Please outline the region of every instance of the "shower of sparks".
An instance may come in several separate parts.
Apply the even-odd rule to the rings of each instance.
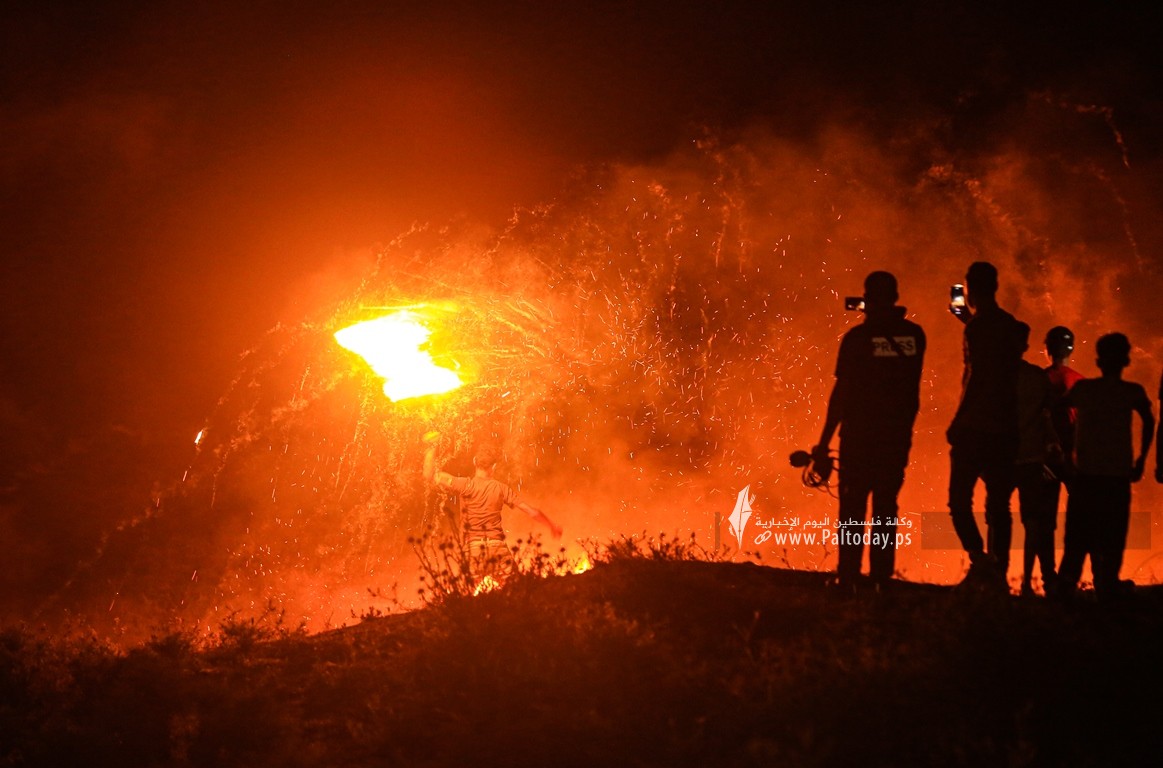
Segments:
[[[435,363],[426,347],[431,333],[416,314],[408,310],[403,310],[344,328],[334,334],[338,344],[363,358],[377,375],[385,379],[383,393],[393,402],[416,397],[446,393],[463,385],[456,372]]]
[[[603,538],[625,531],[687,529],[705,536],[737,489],[749,484],[764,517],[789,511],[817,521],[836,513],[830,499],[803,489],[786,464],[789,451],[809,445],[824,416],[838,343],[855,319],[841,301],[874,266],[900,270],[903,293],[933,340],[926,366],[926,390],[911,456],[917,467],[939,467],[947,448],[943,429],[959,392],[960,330],[950,325],[940,287],[956,280],[976,253],[963,248],[947,259],[925,257],[933,240],[959,241],[965,209],[974,211],[970,223],[998,244],[997,262],[1024,300],[1023,319],[1040,328],[1062,322],[1095,331],[1087,315],[1124,318],[1115,290],[1093,291],[1094,263],[1134,268],[1135,245],[1110,251],[1083,241],[1051,254],[1052,237],[1018,206],[1027,178],[1011,173],[977,179],[952,163],[923,171],[917,188],[898,196],[893,174],[833,175],[779,148],[754,151],[742,146],[697,156],[679,170],[660,168],[648,185],[632,173],[619,173],[584,202],[521,212],[504,233],[482,242],[472,230],[417,228],[384,251],[356,294],[313,323],[278,327],[250,353],[210,418],[171,514],[205,511],[205,540],[230,542],[227,556],[212,569],[205,553],[174,562],[190,610],[251,609],[273,601],[322,628],[340,605],[360,605],[368,591],[413,574],[407,541],[448,513],[423,492],[421,434],[435,428],[447,437],[440,460],[468,467],[472,447],[482,439],[498,443],[505,453],[504,478],[566,523],[571,536]],[[383,316],[342,329],[333,337],[385,379],[384,393],[393,401],[461,388],[435,406],[388,408],[318,327],[338,328],[370,316]],[[913,548],[897,554],[911,574],[939,581],[960,577],[959,553]],[[941,470],[911,473],[900,502],[911,514],[944,506]],[[834,551],[806,547],[777,554],[790,568],[834,568]],[[1106,177],[1077,173],[1078,195],[1111,192]],[[1032,297],[1056,297],[1079,314],[1053,315]],[[911,198],[922,193],[940,217],[914,217]],[[1125,224],[1120,197],[1103,231]],[[122,589],[113,612],[129,616],[128,590]],[[585,571],[592,564],[583,556],[562,571]],[[899,222],[890,233],[875,222]],[[1032,271],[1030,253],[1045,267]]]

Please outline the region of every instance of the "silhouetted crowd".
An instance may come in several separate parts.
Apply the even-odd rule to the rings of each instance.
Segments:
[[[950,312],[964,323],[962,391],[958,407],[946,434],[950,447],[948,505],[953,527],[970,562],[963,586],[1006,593],[1013,524],[1011,500],[1016,493],[1025,534],[1020,594],[1034,596],[1034,568],[1037,564],[1045,596],[1069,596],[1076,592],[1088,555],[1097,596],[1105,601],[1130,592],[1133,582],[1119,578],[1129,527],[1132,484],[1142,478],[1156,428],[1151,401],[1142,385],[1122,379],[1130,362],[1131,344],[1123,333],[1107,333],[1095,343],[1100,376],[1089,380],[1067,365],[1074,349],[1074,333],[1063,325],[1049,329],[1043,341],[1049,365],[1044,368],[1025,361],[1031,329],[997,304],[998,270],[988,262],[975,262],[951,292]],[[831,467],[830,442],[839,427],[839,525],[868,528],[881,535],[864,538],[889,544],[869,548],[870,580],[878,590],[893,578],[898,496],[908,461],[926,343],[923,328],[905,318],[894,275],[879,270],[866,277],[863,297],[848,299],[848,306],[864,310],[864,321],[843,337],[823,431],[811,457],[818,467]],[[862,537],[849,537],[840,544],[836,583],[847,591],[859,585],[863,546]],[[1055,533],[1062,489],[1067,491],[1063,556],[1055,568]],[[985,538],[973,514],[973,496],[979,480],[985,491]],[[1137,444],[1132,424],[1136,413],[1141,422]],[[1156,481],[1163,482],[1157,451]]]

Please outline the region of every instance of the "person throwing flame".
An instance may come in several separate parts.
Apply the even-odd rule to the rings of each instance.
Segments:
[[[502,507],[509,506],[519,509],[550,530],[555,539],[561,539],[563,530],[539,509],[526,502],[508,485],[494,478],[493,473],[499,456],[496,448],[488,444],[478,446],[473,459],[475,470],[473,477],[458,477],[436,469],[435,452],[440,432],[428,432],[424,437],[426,448],[423,471],[426,482],[450,491],[460,499],[461,517],[465,543],[474,566],[480,567],[480,577],[490,576],[498,583],[513,572],[515,564],[506,543],[502,517]]]

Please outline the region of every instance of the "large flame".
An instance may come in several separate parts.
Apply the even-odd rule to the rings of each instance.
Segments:
[[[355,324],[337,331],[334,336],[341,346],[361,356],[377,374],[385,379],[383,393],[392,401],[449,392],[463,385],[456,371],[435,364],[426,346],[431,332],[416,314],[408,310],[401,310],[385,316]]]

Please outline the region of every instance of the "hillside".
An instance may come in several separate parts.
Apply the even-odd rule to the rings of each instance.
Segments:
[[[1163,744],[1149,700],[1163,681],[1157,646],[1163,624],[1163,601],[1157,588],[1143,588],[1123,605],[1105,607],[1083,597],[1072,604],[975,594],[929,585],[903,584],[888,593],[842,597],[824,586],[827,576],[752,565],[642,557],[617,558],[581,575],[522,580],[502,590],[401,615],[368,617],[354,626],[312,636],[253,623],[229,623],[213,643],[174,634],[122,653],[91,640],[52,641],[18,629],[0,633],[0,765],[354,766],[837,765],[1105,765],[1154,763]]]

